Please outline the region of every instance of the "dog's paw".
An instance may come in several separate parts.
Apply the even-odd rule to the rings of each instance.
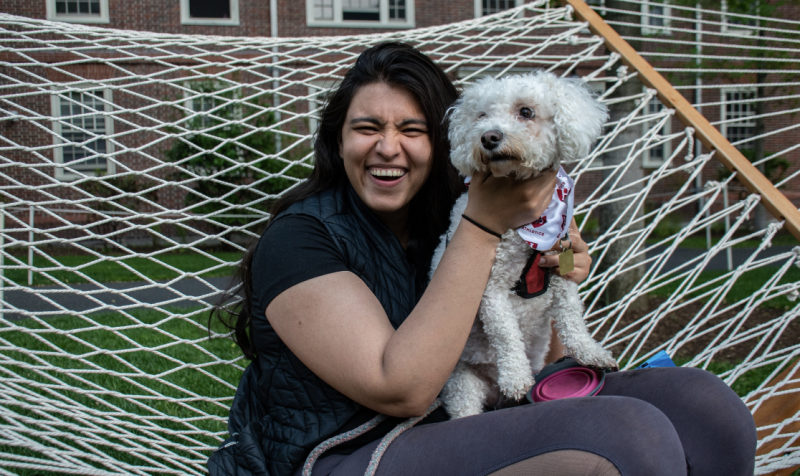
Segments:
[[[573,356],[577,362],[584,366],[608,369],[618,370],[618,364],[612,355],[610,351],[602,348],[598,345],[596,348],[589,352],[580,353]]]
[[[523,398],[527,392],[534,384],[533,376],[529,373],[526,374],[514,375],[505,375],[501,374],[498,379],[498,384],[503,395],[514,400],[519,400]]]

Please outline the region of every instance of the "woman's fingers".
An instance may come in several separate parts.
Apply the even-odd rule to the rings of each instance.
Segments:
[[[587,278],[591,268],[592,259],[588,252],[588,246],[582,239],[574,218],[569,226],[569,236],[572,244],[574,268],[572,272],[562,276],[563,277],[579,284]],[[560,275],[559,259],[559,255],[548,255],[542,257],[539,262],[539,266],[545,268],[552,268],[554,272]],[[551,250],[561,252],[561,247],[557,242]],[[569,246],[567,242],[563,242],[565,246]]]

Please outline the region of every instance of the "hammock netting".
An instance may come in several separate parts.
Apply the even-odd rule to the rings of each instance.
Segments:
[[[591,331],[630,369],[664,349],[678,364],[711,369],[733,387],[757,416],[771,405],[789,409],[800,400],[798,306],[800,249],[773,219],[761,230],[751,226],[761,197],[748,193],[709,151],[697,147],[694,133],[657,102],[656,91],[640,87],[630,94],[620,94],[637,77],[571,11],[537,2],[506,12],[456,24],[376,35],[296,38],[210,37],[113,30],[0,15],[0,245],[0,474],[45,474],[105,475],[204,474],[207,457],[227,435],[227,414],[240,375],[247,364],[223,327],[208,327],[209,311],[248,244],[260,236],[272,202],[307,177],[313,163],[311,143],[319,107],[363,49],[389,39],[413,43],[438,63],[462,86],[478,78],[543,69],[584,79],[615,112],[591,155],[567,168],[577,184],[576,215],[594,258],[593,271],[581,288]],[[750,113],[711,119],[715,125],[746,129],[754,119],[752,104],[774,100],[746,94],[719,97],[720,84],[694,82],[701,56],[729,46],[724,32],[703,39],[707,49],[664,67],[664,74],[680,88],[700,88],[705,94],[704,113],[728,106]],[[759,420],[758,474],[800,464],[796,441],[800,419],[796,407],[786,415]],[[762,42],[770,48],[797,49],[796,23],[776,23]],[[719,12],[674,9],[670,29],[693,31],[688,21],[722,22]],[[654,62],[678,37],[642,36],[644,56]],[[798,159],[796,143],[766,152],[761,165]],[[796,179],[793,167],[784,168],[778,187]],[[793,112],[788,108],[765,108],[765,118]],[[792,79],[773,75],[768,80],[791,89]],[[764,138],[786,135],[786,129],[766,129]],[[738,145],[759,139],[750,133]]]

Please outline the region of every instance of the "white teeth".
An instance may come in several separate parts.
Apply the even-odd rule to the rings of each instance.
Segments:
[[[398,169],[369,169],[369,173],[374,176],[379,177],[400,177],[404,175],[405,171]]]

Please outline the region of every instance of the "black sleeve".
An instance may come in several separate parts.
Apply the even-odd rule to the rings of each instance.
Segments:
[[[292,286],[316,277],[340,271],[348,271],[341,253],[324,226],[318,219],[298,214],[279,218],[265,231],[258,245],[251,267],[253,286],[253,311],[255,316],[263,316],[267,306],[279,294]]]

